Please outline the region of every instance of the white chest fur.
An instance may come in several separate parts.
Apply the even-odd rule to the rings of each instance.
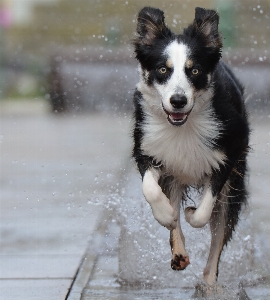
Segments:
[[[153,156],[157,161],[161,161],[165,168],[165,172],[176,177],[183,184],[200,184],[204,177],[211,174],[212,168],[218,169],[220,163],[224,163],[225,158],[225,154],[220,151],[214,149],[213,144],[215,139],[220,133],[220,125],[216,119],[209,103],[205,103],[198,109],[194,108],[189,116],[188,120],[184,125],[179,127],[169,124],[164,115],[152,113],[150,108],[145,106],[146,118],[143,127],[144,134],[142,142],[142,149],[146,155]]]

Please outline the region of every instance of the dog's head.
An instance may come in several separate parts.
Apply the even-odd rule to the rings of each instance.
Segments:
[[[153,95],[152,100],[155,103],[151,103],[157,107],[162,107],[170,123],[179,126],[185,123],[196,102],[196,98],[209,88],[211,80],[211,75],[221,56],[222,41],[218,29],[219,16],[214,10],[208,10],[201,8],[196,8],[194,23],[184,30],[183,34],[177,35],[172,32],[166,25],[164,19],[164,14],[161,10],[149,7],[145,7],[140,12],[138,16],[137,35],[133,42],[135,49],[136,57],[140,63],[141,75],[141,83],[144,87],[145,91]]]

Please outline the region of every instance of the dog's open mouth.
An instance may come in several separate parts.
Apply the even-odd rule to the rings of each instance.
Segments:
[[[180,126],[184,124],[187,120],[188,118],[188,114],[190,113],[167,113],[168,115],[168,121],[173,125]]]
[[[179,112],[169,112],[163,107],[164,112],[167,114],[167,119],[172,125],[179,126],[183,125],[187,120],[190,113],[191,113],[192,109],[189,111],[185,113]]]

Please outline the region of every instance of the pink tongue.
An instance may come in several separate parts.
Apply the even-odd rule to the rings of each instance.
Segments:
[[[184,113],[172,113],[170,114],[173,119],[176,120],[180,120],[184,119],[185,115]]]

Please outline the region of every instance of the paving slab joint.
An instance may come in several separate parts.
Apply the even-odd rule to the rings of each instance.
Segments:
[[[104,209],[99,220],[95,231],[93,235],[88,244],[86,251],[81,260],[78,268],[71,285],[67,294],[65,300],[76,300],[80,299],[84,288],[87,284],[93,274],[100,250],[104,241],[106,231],[111,218],[108,211]]]

